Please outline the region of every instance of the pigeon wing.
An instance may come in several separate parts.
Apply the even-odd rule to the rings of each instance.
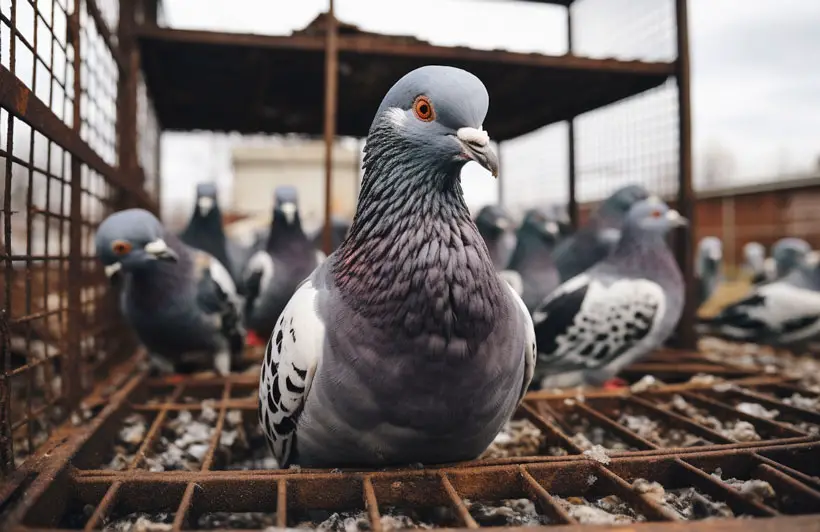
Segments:
[[[195,250],[195,273],[197,281],[197,305],[207,315],[215,317],[220,326],[220,331],[228,341],[231,353],[237,355],[241,353],[244,347],[245,332],[241,324],[241,300],[237,293],[233,279],[227,269],[216,259],[207,253]]]
[[[618,357],[626,355],[651,333],[665,312],[666,299],[662,288],[655,283],[644,279],[621,279],[606,285],[584,273],[568,281],[549,297],[534,314],[535,331],[539,349],[539,362],[557,372],[594,369],[605,366]]]
[[[528,389],[534,375],[537,349],[536,344],[536,338],[532,319],[528,310],[522,299],[512,286],[507,283],[503,283],[508,287],[510,295],[516,302],[520,311],[520,318],[524,325],[525,341],[523,354],[525,365],[524,379],[519,401],[522,400]]]
[[[243,283],[244,293],[249,307],[253,308],[256,303],[259,299],[260,294],[264,293],[274,276],[275,269],[272,257],[265,250],[261,250],[254,253],[249,260],[243,276]]]
[[[287,467],[292,459],[296,440],[296,425],[310,390],[314,374],[323,352],[325,337],[325,325],[317,311],[317,299],[320,291],[314,287],[312,275],[299,285],[280,316],[267,345],[260,378],[259,395],[259,420],[276,459],[281,467]]]

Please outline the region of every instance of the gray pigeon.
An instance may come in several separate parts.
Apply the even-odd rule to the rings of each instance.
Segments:
[[[617,190],[602,203],[586,225],[570,237],[562,241],[555,250],[554,257],[562,282],[582,273],[606,257],[619,241],[621,227],[626,216],[633,204],[649,197],[648,191],[640,185],[628,185]]]
[[[509,263],[505,277],[509,278],[514,271],[519,277],[519,281],[509,283],[515,288],[520,287],[518,291],[531,314],[539,304],[560,285],[560,279],[552,257],[554,247],[560,236],[560,228],[558,222],[552,219],[544,209],[534,208],[526,212],[522,223],[516,234],[516,246]]]
[[[817,252],[812,251],[807,254],[803,261],[784,278],[753,287],[747,296],[723,309],[716,317],[700,319],[697,328],[699,333],[719,336],[733,340],[781,346],[795,347],[814,339],[820,334],[820,257]]]
[[[541,383],[543,388],[568,387],[584,384],[600,385],[612,377],[625,366],[639,359],[664,343],[674,331],[682,312],[684,301],[684,284],[681,272],[665,240],[670,229],[688,222],[659,199],[651,198],[634,204],[626,218],[621,237],[612,254],[586,272],[563,283],[532,315],[539,349],[536,374],[544,377]]]
[[[282,311],[298,286],[316,267],[325,257],[323,253],[315,248],[302,229],[298,206],[298,195],[294,186],[282,185],[275,189],[272,222],[264,248],[256,252],[250,259],[243,273],[243,289],[245,297],[245,323],[249,331],[249,342],[252,346],[257,343],[264,344],[259,339],[269,337]]]
[[[765,261],[764,268],[766,272],[767,280],[771,281],[784,278],[793,270],[799,266],[803,262],[807,255],[812,250],[810,245],[803,239],[791,237],[779,239],[772,247],[771,257]]]
[[[697,304],[700,306],[711,297],[720,282],[722,278],[722,243],[719,238],[712,236],[702,238],[698,245],[695,268],[695,275],[698,285],[698,299]]]
[[[245,344],[240,312],[241,305],[231,276],[222,264],[208,253],[188,246],[164,228],[154,215],[142,209],[129,209],[112,214],[101,223],[96,234],[96,252],[109,278],[116,274],[122,276],[121,305],[124,315],[148,350],[154,363],[165,371],[178,371],[189,362],[212,364],[221,375],[230,373],[231,362],[241,356]]]
[[[492,261],[496,270],[503,270],[507,265],[515,246],[514,222],[505,209],[499,205],[487,205],[480,210],[475,219],[476,226],[488,249]]]
[[[742,268],[745,275],[749,277],[754,284],[758,284],[766,280],[765,267],[766,251],[764,246],[758,242],[748,242],[743,247],[743,254],[744,260]]]
[[[414,464],[435,464],[475,459],[488,447],[518,406],[532,375],[535,346],[531,320],[521,299],[499,278],[463,198],[460,172],[471,159],[496,174],[499,162],[481,125],[488,108],[488,93],[479,79],[464,70],[443,66],[426,66],[406,74],[389,90],[377,112],[366,140],[363,179],[353,226],[347,240],[298,289],[278,321],[268,346],[260,380],[259,418],[281,468],[294,464],[309,467],[378,467]]]

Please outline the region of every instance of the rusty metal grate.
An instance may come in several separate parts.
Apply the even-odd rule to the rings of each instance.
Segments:
[[[85,427],[72,429],[78,444],[54,453],[63,464],[47,466],[7,518],[20,529],[115,529],[139,518],[163,522],[172,530],[264,528],[324,523],[332,528],[384,529],[415,524],[462,528],[506,526],[649,522],[667,525],[687,518],[800,516],[813,514],[820,503],[820,394],[800,385],[795,379],[713,360],[699,354],[663,351],[624,373],[636,391],[589,391],[584,397],[540,391],[529,395],[512,425],[529,427],[526,438],[491,457],[469,463],[418,470],[368,471],[274,470],[256,421],[257,368],[225,378],[202,375],[153,379],[138,371],[112,398],[104,410]],[[189,433],[173,432],[176,425],[190,426],[201,421],[210,428],[198,438],[206,444],[177,461],[163,457],[173,439]],[[646,386],[648,372],[666,384]],[[503,436],[494,445],[497,451],[505,445]]]

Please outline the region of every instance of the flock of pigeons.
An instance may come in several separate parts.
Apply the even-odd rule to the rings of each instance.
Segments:
[[[608,383],[621,368],[666,342],[681,316],[685,293],[682,276],[666,242],[668,232],[688,222],[641,186],[625,186],[603,202],[586,225],[574,233],[558,211],[544,208],[529,211],[518,229],[500,206],[485,207],[473,221],[463,198],[460,170],[471,160],[497,175],[499,162],[482,127],[490,99],[480,79],[462,69],[430,65],[408,73],[389,90],[375,115],[366,142],[358,207],[352,224],[333,221],[333,253],[327,258],[301,227],[296,191],[290,186],[275,189],[271,227],[246,250],[226,239],[213,186],[199,185],[193,218],[180,236],[168,231],[151,213],[137,208],[114,213],[100,224],[96,237],[97,254],[114,286],[120,290],[123,312],[159,369],[181,371],[188,364],[206,364],[227,375],[248,342],[267,343],[259,383],[259,421],[281,468],[294,464],[310,467],[374,466],[445,463],[476,458],[490,445],[530,388]],[[778,281],[798,287],[790,273]]]

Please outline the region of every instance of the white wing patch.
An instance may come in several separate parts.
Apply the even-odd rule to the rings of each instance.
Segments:
[[[525,322],[525,343],[523,356],[525,361],[525,371],[524,380],[520,396],[519,401],[523,398],[527,391],[534,375],[536,360],[537,350],[535,333],[532,319],[527,308],[522,299],[514,290],[510,285],[510,293],[520,309]]]
[[[785,343],[801,341],[820,333],[820,293],[782,283],[767,284],[757,289],[757,293],[765,298],[763,305],[746,307],[746,314],[752,319],[761,321],[775,334],[780,334],[778,340]],[[801,327],[796,326],[785,329],[785,325],[790,322],[795,323],[806,319],[805,326]]]
[[[295,443],[296,424],[310,390],[315,372],[323,351],[325,336],[325,326],[315,310],[317,292],[309,277],[297,289],[279,318],[267,345],[260,379],[259,394],[259,419],[273,453],[281,467],[287,467]]]
[[[237,290],[233,278],[224,266],[219,261],[212,257],[210,257],[209,270],[209,274],[214,281],[220,288],[234,303],[237,299]]]
[[[260,294],[264,292],[272,279],[274,275],[274,265],[273,260],[267,251],[262,250],[256,252],[251,258],[248,263],[244,277],[246,280],[255,273],[261,272],[261,276],[259,290]]]
[[[520,297],[523,293],[523,283],[522,279],[520,275],[517,271],[511,270],[502,270],[499,275],[513,290]]]
[[[643,279],[621,279],[607,286],[595,280],[586,278],[583,282],[589,281],[586,293],[580,309],[565,332],[556,336],[554,350],[541,354],[547,363],[555,361],[562,366],[566,365],[590,368],[600,367],[630,352],[655,329],[666,310],[666,299],[662,288],[656,283]]]

